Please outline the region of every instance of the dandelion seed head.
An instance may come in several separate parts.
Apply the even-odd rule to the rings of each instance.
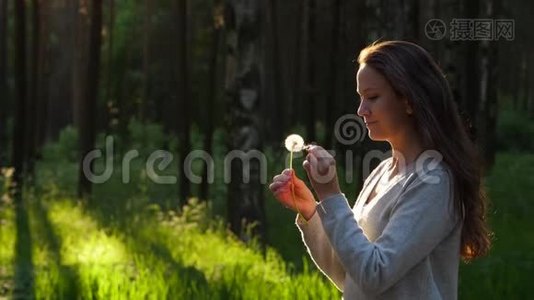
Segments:
[[[296,134],[290,134],[285,140],[285,146],[288,151],[299,152],[303,150],[304,144],[304,140],[300,135]]]

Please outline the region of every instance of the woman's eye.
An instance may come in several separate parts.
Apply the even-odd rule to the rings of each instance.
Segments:
[[[375,95],[368,97],[362,96],[358,96],[357,98],[357,102],[360,103],[360,102],[365,100],[366,101],[374,101],[380,96],[376,95]]]

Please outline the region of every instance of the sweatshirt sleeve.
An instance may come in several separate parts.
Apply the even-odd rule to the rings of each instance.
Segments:
[[[371,294],[379,294],[395,284],[400,279],[415,265],[429,255],[432,251],[452,230],[459,220],[451,210],[452,206],[452,188],[449,175],[445,169],[432,170],[434,176],[438,176],[437,182],[430,182],[417,178],[406,187],[392,207],[389,220],[381,235],[373,242],[369,241],[358,224],[348,203],[343,194],[335,195],[323,200],[320,204],[324,209],[317,209],[325,232],[341,263],[347,273],[361,289]]]
[[[296,224],[300,231],[304,243],[310,256],[316,265],[334,284],[340,291],[343,291],[343,284],[345,277],[345,271],[342,266],[326,235],[317,212],[306,223],[303,218],[299,215],[296,220]]]

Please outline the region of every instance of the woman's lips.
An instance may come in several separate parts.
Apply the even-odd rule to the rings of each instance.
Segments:
[[[365,122],[366,126],[368,126],[376,123],[379,121],[374,121],[370,122]]]

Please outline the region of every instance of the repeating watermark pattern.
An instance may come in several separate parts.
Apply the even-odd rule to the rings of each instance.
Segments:
[[[239,150],[233,150],[225,155],[223,162],[225,184],[232,182],[232,167],[241,166],[241,175],[239,179],[244,185],[251,182],[251,162],[256,159],[255,173],[261,184],[267,184],[267,157],[263,152],[256,150],[245,151]],[[88,180],[96,184],[102,184],[109,180],[114,172],[114,161],[116,157],[114,151],[114,136],[107,136],[105,143],[105,153],[100,149],[91,150],[83,159],[83,172]],[[215,161],[209,153],[203,150],[193,150],[185,157],[182,165],[185,177],[192,183],[199,184],[205,179],[209,184],[214,183],[216,166]],[[331,181],[336,174],[336,165],[344,163],[345,169],[344,178],[347,184],[353,183],[354,173],[354,160],[356,156],[351,149],[344,151],[344,162],[334,160],[337,152],[332,149],[317,155],[317,160],[324,159],[329,162],[327,170],[316,170],[312,168],[310,174],[316,182],[323,183]],[[403,172],[410,166],[426,183],[439,183],[439,177],[431,176],[431,171],[438,167],[443,158],[439,152],[429,150],[420,155],[417,161],[407,166],[404,157],[401,153],[396,153],[397,167],[399,172]],[[173,163],[173,154],[165,150],[156,150],[147,157],[144,166],[147,177],[156,184],[177,184],[177,176],[161,174]],[[334,128],[337,141],[345,145],[355,144],[364,140],[367,130],[362,119],[354,115],[344,115],[338,119]],[[358,157],[361,161],[359,174],[366,178],[371,174],[373,161],[382,161],[391,156],[391,151],[370,150],[362,156]],[[121,175],[122,183],[127,184],[131,182],[131,164],[134,159],[142,159],[138,150],[129,150],[123,155],[121,163]],[[206,179],[192,171],[194,160],[202,160],[207,167]],[[104,159],[103,169],[97,175],[92,167],[96,159]],[[303,157],[303,152],[296,152],[294,158]],[[286,155],[285,168],[289,165],[289,155]],[[233,164],[234,160],[238,160],[239,164]]]
[[[335,136],[338,142],[346,145],[350,145],[359,142],[363,141],[367,133],[367,129],[362,119],[354,114],[347,114],[342,116],[336,121],[334,130]]]
[[[515,19],[481,19],[455,18],[450,22],[449,37],[451,41],[496,41],[500,40],[513,41],[515,38]],[[446,37],[447,33],[447,27],[445,22],[440,19],[430,19],[425,25],[424,31],[427,38],[431,40],[440,40]]]
[[[203,150],[194,150],[185,158],[183,167],[185,171],[185,175],[192,183],[197,184],[202,183],[202,177],[197,175],[192,172],[192,167],[194,159],[199,159],[203,160],[207,167],[207,174],[206,179],[209,184],[214,183],[215,165],[214,160],[209,153]]]
[[[439,164],[443,161],[443,157],[441,153],[435,150],[427,150],[420,154],[415,163],[415,172],[419,177],[421,181],[430,184],[439,184],[442,178],[437,175],[433,174],[432,170],[433,171],[439,169]]]

